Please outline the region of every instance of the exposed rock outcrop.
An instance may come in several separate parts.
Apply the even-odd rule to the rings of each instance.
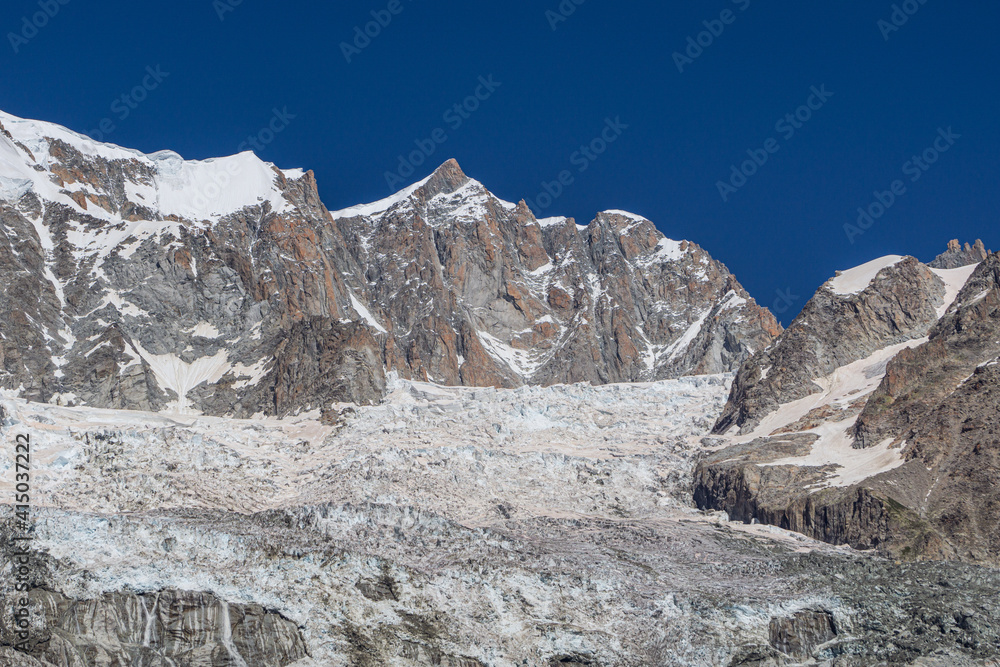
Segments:
[[[817,647],[836,638],[838,633],[833,615],[826,610],[804,610],[796,613],[789,617],[775,618],[770,621],[769,633],[771,645],[783,654],[803,660],[812,656]]]
[[[932,411],[981,365],[993,361],[1000,353],[1000,255],[994,254],[980,264],[961,290],[955,303],[934,327],[927,343],[899,354],[889,363],[885,377],[862,411],[854,432],[860,446],[870,446],[888,437],[903,436],[906,429]]]
[[[73,600],[53,591],[35,589],[26,594],[33,614],[30,619],[26,652],[12,624],[12,598],[6,597],[0,617],[0,646],[5,647],[7,656],[0,652],[0,665],[74,667],[78,665],[178,665],[285,667],[307,656],[301,634],[295,624],[256,605],[229,604],[209,594],[169,590],[139,595],[132,593],[110,593],[93,600]]]
[[[600,383],[658,379],[731,370],[779,333],[780,327],[769,312],[757,306],[726,268],[693,243],[667,240],[647,219],[620,211],[602,212],[585,228],[565,217],[537,221],[526,205],[502,202],[450,161],[422,183],[383,202],[337,212],[332,215],[370,280],[357,288],[377,321],[387,329],[386,366],[406,377],[449,384],[513,386],[573,382]]]
[[[888,509],[886,499],[872,493],[868,488],[850,487],[835,487],[819,489],[831,468],[791,465],[772,465],[776,460],[788,458],[789,452],[771,442],[756,441],[750,445],[728,448],[713,454],[701,463],[695,473],[694,499],[700,508],[725,511],[733,520],[766,524],[797,532],[833,544],[848,544],[857,549],[872,549],[881,547],[899,532],[900,526]],[[808,446],[797,454],[808,454]]]
[[[238,391],[243,386],[247,386],[254,377],[254,369],[231,371],[214,386],[201,386],[190,392],[191,396],[200,398],[211,414],[231,414],[245,418],[259,412],[283,417],[297,412],[315,410],[325,411],[334,403],[373,404],[385,394],[386,379],[381,362],[381,348],[368,327],[356,322],[341,322],[328,318],[312,317],[293,324],[274,347],[274,360],[267,372],[246,392]]]

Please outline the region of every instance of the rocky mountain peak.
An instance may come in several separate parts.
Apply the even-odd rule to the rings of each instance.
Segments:
[[[524,199],[520,199],[514,211],[515,219],[521,224],[537,223],[537,219]]]
[[[842,367],[863,359],[881,350],[926,336],[941,314],[947,298],[953,298],[957,289],[950,293],[943,278],[914,258],[893,255],[877,259],[847,271],[841,271],[822,286],[784,333],[771,346],[749,360],[738,372],[731,399],[716,426],[716,433],[727,432],[735,426],[743,433],[754,432],[766,416],[784,404],[823,392],[821,379]]]
[[[954,269],[973,264],[977,264],[985,260],[992,251],[987,251],[982,241],[977,239],[973,245],[965,242],[964,247],[957,239],[949,241],[947,251],[928,264],[929,267],[937,269]]]
[[[456,191],[466,184],[470,179],[462,170],[457,160],[453,158],[448,160],[436,169],[418,190],[425,199],[430,199],[440,194],[450,194]]]

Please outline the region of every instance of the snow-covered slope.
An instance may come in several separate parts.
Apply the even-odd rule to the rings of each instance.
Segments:
[[[5,191],[16,189],[21,197],[29,191],[49,202],[60,203],[86,214],[110,222],[121,222],[119,211],[109,210],[100,204],[100,197],[124,196],[134,203],[153,212],[156,219],[176,217],[195,222],[216,222],[225,216],[266,201],[277,211],[287,205],[275,183],[275,166],[262,161],[249,151],[229,157],[199,161],[185,160],[175,152],[165,150],[149,155],[133,150],[98,142],[55,124],[20,119],[0,111],[0,122],[8,133],[0,135],[0,186]],[[127,166],[131,177],[123,180],[124,193],[115,193],[102,189],[79,164],[63,164],[61,150],[63,146],[81,155]],[[115,245],[96,237],[86,245]],[[5,197],[15,202],[20,197]]]
[[[641,384],[579,385],[506,389],[449,387],[390,378],[388,397],[378,406],[343,405],[339,421],[319,421],[315,413],[282,420],[247,420],[63,407],[3,399],[3,436],[30,435],[34,448],[34,550],[45,557],[31,594],[45,612],[32,617],[32,633],[53,639],[32,645],[31,654],[61,667],[96,651],[130,665],[141,657],[162,656],[165,665],[204,650],[206,665],[281,665],[281,656],[309,654],[292,667],[459,665],[465,667],[584,665],[705,667],[762,655],[786,662],[824,649],[869,658],[883,654],[898,630],[921,631],[908,656],[940,654],[959,660],[974,640],[989,646],[1000,609],[988,594],[998,578],[974,572],[950,573],[930,564],[906,569],[773,527],[729,522],[724,514],[698,512],[689,506],[692,466],[707,451],[701,440],[724,402],[729,377],[708,376]],[[973,605],[983,624],[943,635],[931,629],[941,612]],[[2,493],[9,494],[11,458],[2,454]],[[904,611],[910,603],[932,610],[915,620]],[[963,582],[942,593],[936,586],[947,576]],[[54,606],[53,596],[66,596],[70,611]],[[0,665],[7,654],[0,616]],[[183,626],[184,643],[156,640],[178,634]],[[172,601],[180,590],[189,601],[185,608]],[[0,535],[10,536],[10,524],[0,520]]]
[[[891,255],[880,258],[843,272],[838,272],[837,276],[829,281],[828,285],[833,292],[840,295],[849,295],[858,294],[868,288],[879,272],[896,264],[904,258],[902,256]]]

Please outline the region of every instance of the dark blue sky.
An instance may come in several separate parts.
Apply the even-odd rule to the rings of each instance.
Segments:
[[[696,241],[729,266],[759,301],[772,307],[780,291],[797,297],[791,306],[776,305],[786,323],[832,272],[893,252],[932,259],[950,238],[981,239],[999,250],[1000,92],[1000,8],[996,3],[907,0],[913,15],[885,40],[878,20],[892,21],[892,1],[802,3],[790,0],[691,0],[681,3],[565,0],[574,13],[555,23],[561,0],[517,3],[398,0],[269,3],[258,0],[41,1],[53,15],[36,33],[23,22],[41,11],[38,0],[6,0],[0,18],[5,39],[0,51],[0,108],[15,115],[52,121],[82,132],[115,125],[104,140],[149,152],[169,148],[191,159],[230,154],[271,122],[275,108],[296,117],[256,153],[280,166],[315,169],[326,205],[333,210],[388,195],[385,175],[438,128],[448,137],[407,182],[419,179],[450,156],[503,199],[533,198],[566,169],[573,181],[541,215],[570,215],[585,223],[600,209],[623,208],[651,218],[669,237]],[[844,228],[897,179],[906,187],[884,214],[851,243]],[[754,150],[760,159],[767,140],[776,152],[725,202],[717,185]],[[372,10],[392,19],[348,64],[341,46],[372,18]],[[904,164],[934,145],[940,127],[960,135],[928,170]],[[721,33],[679,72],[674,55],[707,27]],[[444,113],[469,96],[490,76],[501,85],[465,117]],[[627,125],[601,155],[586,156],[578,150],[600,136],[608,118]],[[775,124],[810,100],[816,108],[798,128]],[[145,80],[151,88],[133,110],[118,100]],[[824,104],[810,94],[813,85],[834,93]],[[168,75],[158,84],[145,70],[157,66]]]

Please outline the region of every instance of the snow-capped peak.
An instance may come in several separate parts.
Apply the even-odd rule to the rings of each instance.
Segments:
[[[381,215],[398,204],[407,200],[430,180],[431,175],[383,199],[370,203],[356,205],[330,213],[333,219],[361,217],[373,217]]]
[[[425,203],[434,202],[459,209],[472,207],[467,212],[471,213],[480,211],[487,200],[493,200],[507,210],[515,210],[517,205],[497,198],[480,182],[465,175],[456,161],[452,158],[444,163],[428,176],[385,198],[371,203],[357,205],[331,212],[333,219],[341,219],[359,217],[377,218],[398,205],[409,201],[418,194]]]
[[[52,182],[47,172],[60,160],[52,154],[60,141],[89,159],[124,162],[134,166],[126,175],[125,194],[132,203],[151,210],[163,217],[178,217],[193,221],[213,221],[247,207],[270,201],[273,210],[282,210],[286,205],[275,181],[277,175],[273,164],[265,162],[249,151],[226,157],[187,161],[174,151],[164,150],[149,154],[97,141],[54,123],[25,120],[0,111],[0,122],[14,140],[0,134],[0,188],[8,199],[11,194],[22,195],[32,190],[44,200],[60,203],[95,217],[117,222],[121,218],[97,205],[81,205],[80,198],[100,194],[89,184],[72,181],[59,185]],[[301,169],[284,172],[286,177],[301,177]]]

